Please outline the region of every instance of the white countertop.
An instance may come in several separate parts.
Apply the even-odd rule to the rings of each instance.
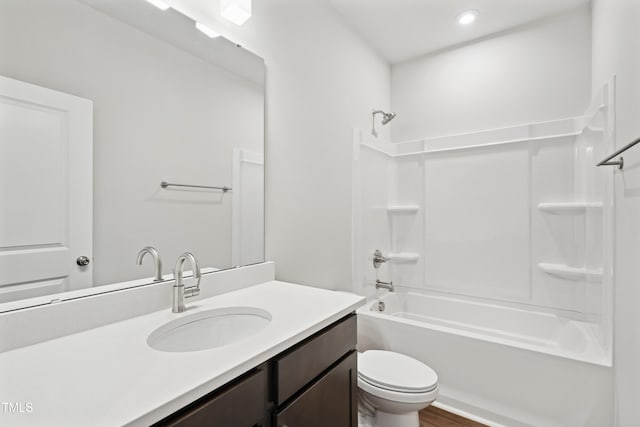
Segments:
[[[330,291],[276,281],[272,281],[195,302],[186,300],[188,310],[181,314],[172,314],[169,300],[164,310],[0,354],[0,425],[21,426],[92,426],[148,425],[163,418],[269,359],[356,309],[365,302],[365,298],[349,293]],[[147,346],[147,338],[151,332],[168,321],[202,310],[232,306],[248,306],[264,309],[272,314],[270,325],[257,334],[227,346],[187,353],[159,352]],[[21,403],[24,413],[9,413],[5,403]],[[32,412],[27,412],[27,403],[31,404]]]

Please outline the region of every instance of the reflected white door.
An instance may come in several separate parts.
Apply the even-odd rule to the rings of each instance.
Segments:
[[[234,148],[233,153],[233,175],[232,186],[233,190],[232,213],[232,262],[234,266],[251,264],[264,261],[264,158],[262,154],[244,149]]]
[[[77,259],[84,256],[92,260],[92,101],[0,76],[0,302],[4,302],[88,287],[92,285],[92,262],[85,266],[78,265]]]

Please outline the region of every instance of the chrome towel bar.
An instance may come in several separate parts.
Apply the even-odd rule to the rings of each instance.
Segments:
[[[233,188],[224,186],[224,187],[211,186],[191,185],[182,184],[170,183],[163,181],[160,185],[163,189],[167,189],[169,187],[181,187],[196,188],[211,189],[220,190],[226,193],[232,190],[232,189]]]
[[[597,164],[597,166],[618,166],[619,169],[623,169],[624,165],[624,161],[623,157],[618,158],[620,160],[610,161],[615,157],[621,154],[634,146],[640,142],[640,138],[637,139],[626,145]]]

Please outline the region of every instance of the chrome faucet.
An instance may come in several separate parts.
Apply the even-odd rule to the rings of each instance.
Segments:
[[[173,296],[172,313],[183,313],[186,309],[183,299],[199,295],[199,285],[201,277],[201,271],[198,263],[194,255],[188,251],[179,256],[175,264],[174,273],[175,282],[173,288]],[[195,285],[187,287],[186,288],[183,282],[183,271],[185,260],[189,260],[191,264],[193,272],[193,276],[196,281]]]
[[[139,251],[137,258],[137,264],[142,265],[143,260],[144,256],[148,253],[152,258],[154,262],[155,268],[155,276],[154,281],[163,281],[162,274],[162,262],[157,250],[154,247],[148,246]]]
[[[376,289],[386,289],[390,292],[394,292],[394,290],[393,281],[385,282],[378,280],[376,280],[376,284],[375,285]]]

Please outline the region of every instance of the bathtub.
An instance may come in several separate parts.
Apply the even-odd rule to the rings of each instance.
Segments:
[[[566,319],[550,314],[444,297],[410,293],[389,293],[373,300],[358,310],[358,350],[385,349],[407,354],[429,365],[438,373],[440,380],[439,406],[493,425],[518,426],[586,426],[600,427],[613,425],[613,377],[609,355],[601,346],[590,324]]]

